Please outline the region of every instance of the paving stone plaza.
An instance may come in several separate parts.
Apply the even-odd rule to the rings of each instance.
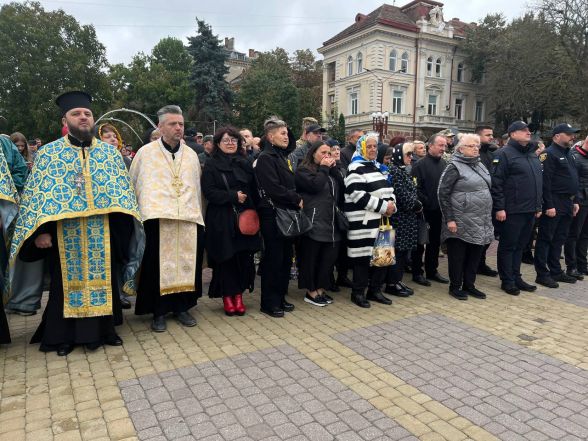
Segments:
[[[319,440],[588,440],[588,280],[554,290],[540,287],[537,292],[513,297],[498,290],[498,280],[480,276],[476,286],[489,294],[486,300],[471,299],[459,302],[447,295],[447,286],[434,283],[432,289],[414,285],[415,296],[394,300],[392,307],[374,304],[367,311],[350,304],[348,290],[335,294],[335,304],[320,309],[302,302],[303,295],[292,282],[290,299],[297,309],[282,319],[270,319],[258,311],[259,293],[247,297],[248,313],[243,317],[225,317],[220,300],[202,299],[194,312],[199,326],[185,329],[170,319],[167,333],[151,333],[149,317],[136,317],[129,311],[119,333],[125,342],[123,347],[105,347],[93,352],[78,347],[66,358],[38,352],[38,345],[27,344],[41,317],[9,316],[14,344],[0,347],[0,441],[79,440]],[[524,264],[526,281],[534,281],[532,268]]]

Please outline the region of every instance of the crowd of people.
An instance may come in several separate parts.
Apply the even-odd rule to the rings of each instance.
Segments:
[[[136,294],[135,315],[150,314],[152,331],[165,332],[170,314],[185,327],[197,325],[190,311],[202,295],[202,266],[213,269],[208,296],[222,299],[224,313],[229,316],[246,314],[246,293],[253,291],[257,273],[261,280],[260,312],[279,318],[296,308],[287,298],[294,266],[305,303],[320,308],[332,304],[342,286],[351,288],[351,302],[366,309],[374,302],[391,306],[391,296],[408,297],[415,292],[405,281],[405,272],[412,273],[412,282],[429,288],[434,283],[448,285],[448,293],[457,300],[486,299],[486,293],[476,287],[476,275],[500,277],[502,290],[511,295],[537,290],[521,276],[522,255],[532,249],[534,230],[536,283],[551,288],[581,280],[587,275],[588,215],[588,140],[574,144],[578,130],[565,123],[553,128],[552,143],[546,150],[521,120],[510,124],[505,142],[495,143],[493,127],[479,126],[474,133],[457,133],[448,129],[432,135],[426,142],[395,137],[386,145],[378,133],[352,128],[344,146],[329,138],[315,118],[304,118],[302,135],[298,140],[284,120],[271,116],[264,124],[263,136],[256,139],[248,128],[221,127],[212,136],[185,129],[182,110],[173,104],[158,110],[158,126],[145,135],[144,145],[135,152],[128,151],[117,128],[108,122],[95,127],[89,94],[69,91],[55,100],[62,111],[65,136],[42,146],[40,140],[28,140],[20,132],[1,138],[0,214],[5,240],[11,245],[0,254],[6,273],[7,312],[30,316],[40,309],[44,272],[51,274],[49,294],[42,320],[31,341],[64,357],[77,346],[122,345],[115,327],[123,322],[122,308],[133,308],[128,296]],[[386,264],[375,264],[376,242],[382,230],[394,231],[394,257]],[[498,238],[497,272],[485,262],[488,246]],[[11,341],[4,310],[0,312],[0,344]],[[438,272],[441,255],[447,255],[448,279]],[[559,262],[563,248],[567,270]]]

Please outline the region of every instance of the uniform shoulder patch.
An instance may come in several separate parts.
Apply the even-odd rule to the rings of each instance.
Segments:
[[[498,164],[499,162],[499,158],[495,158],[495,160],[494,158],[492,162],[495,164]]]
[[[544,152],[539,155],[539,160],[542,162],[544,162],[547,157],[547,153],[545,152]]]

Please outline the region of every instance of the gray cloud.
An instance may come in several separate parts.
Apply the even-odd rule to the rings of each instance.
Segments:
[[[93,24],[96,28],[98,38],[107,47],[107,57],[111,63],[128,63],[135,54],[141,51],[148,53],[161,38],[172,36],[186,41],[186,37],[196,33],[195,17],[203,19],[211,25],[215,34],[221,38],[234,36],[237,51],[246,52],[250,47],[263,52],[279,46],[291,52],[297,49],[311,48],[314,52],[324,41],[351,24],[358,12],[366,14],[382,5],[382,1],[370,0],[354,1],[334,0],[261,1],[255,0],[238,1],[218,0],[205,2],[182,0],[69,0],[41,0],[43,7],[48,10],[61,8],[84,24]],[[444,3],[445,20],[457,17],[466,22],[477,21],[489,13],[503,12],[509,18],[521,15],[525,9],[525,0],[495,0],[491,2],[480,0],[461,1],[451,0]],[[395,4],[400,7],[410,1],[406,0]]]

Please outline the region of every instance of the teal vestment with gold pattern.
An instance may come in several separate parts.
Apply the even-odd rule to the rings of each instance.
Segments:
[[[10,264],[13,265],[23,244],[43,225],[49,222],[56,222],[59,253],[63,283],[64,305],[63,314],[65,318],[79,318],[112,315],[112,278],[118,274],[111,274],[111,256],[108,214],[121,213],[134,217],[134,231],[129,240],[129,257],[121,273],[126,292],[134,293],[134,278],[140,264],[144,248],[144,235],[136,199],[128,173],[120,154],[114,147],[94,138],[91,145],[85,149],[72,145],[67,136],[42,147],[39,151],[21,197],[21,202],[10,250]]]

